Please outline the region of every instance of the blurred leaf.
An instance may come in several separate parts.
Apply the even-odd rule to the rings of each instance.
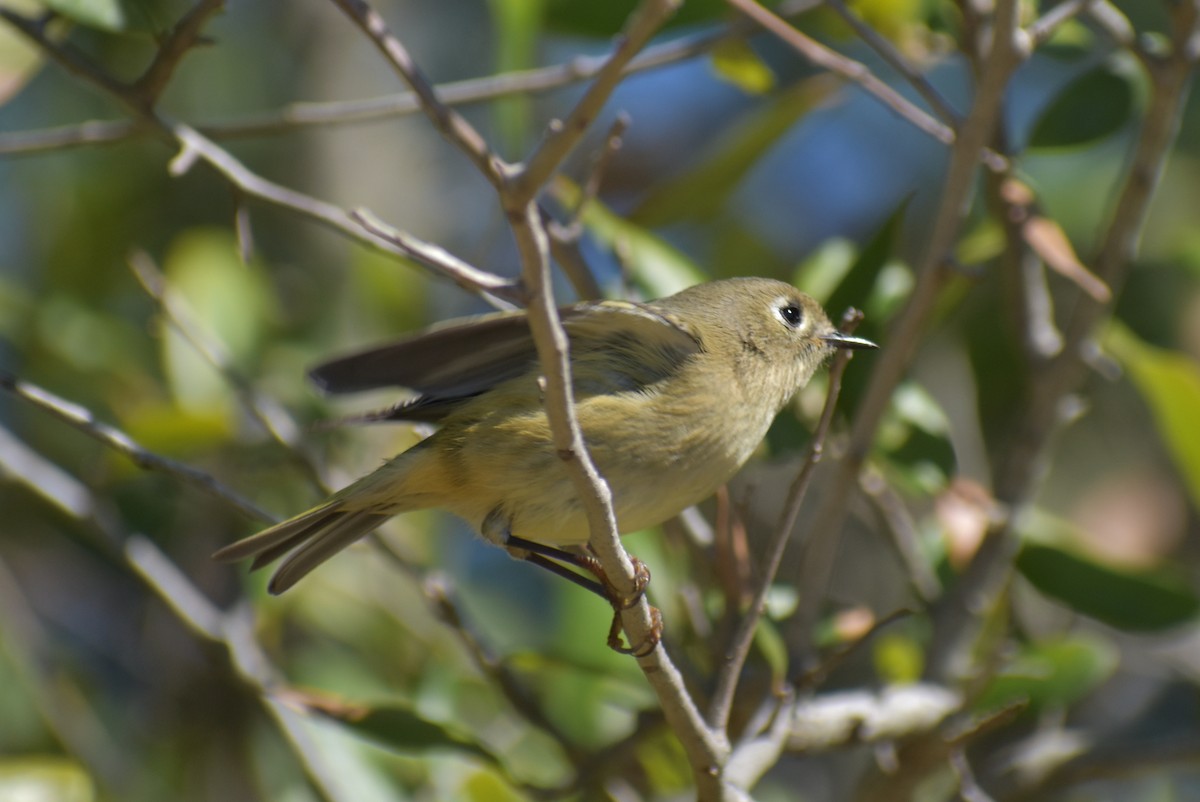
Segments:
[[[1155,347],[1141,340],[1129,328],[1113,323],[1106,332],[1105,344],[1128,371],[1130,378],[1149,406],[1161,439],[1177,465],[1196,509],[1200,511],[1200,364],[1185,354]]]
[[[682,798],[687,790],[692,787],[692,776],[686,756],[678,738],[665,727],[659,727],[654,733],[641,739],[637,751],[637,758],[653,790],[655,798]]]
[[[782,634],[772,619],[763,617],[754,634],[754,643],[771,673],[773,686],[778,687],[777,683],[782,683],[786,681],[788,672],[788,647]]]
[[[0,105],[17,95],[30,79],[38,73],[44,60],[41,50],[29,42],[10,25],[0,26]],[[42,8],[41,3],[17,0],[4,5],[12,10],[24,14],[33,14]],[[46,33],[53,42],[60,38],[58,32],[64,26],[51,24]]]
[[[892,261],[897,237],[911,198],[905,198],[897,207],[862,250],[841,281],[825,303],[828,312],[835,324],[846,309],[850,307],[865,309],[869,300],[877,293],[879,281],[885,267]],[[870,339],[879,336],[883,329],[883,320],[869,315],[855,333]]]
[[[629,216],[631,221],[650,227],[660,226],[683,219],[703,218],[713,215],[744,176],[778,140],[794,126],[798,119],[828,97],[839,84],[825,76],[803,80],[775,96],[731,126],[729,132],[723,134],[695,166],[674,179],[663,181]]]
[[[488,5],[495,23],[494,41],[496,69],[499,73],[527,69],[535,65],[537,44],[544,12],[544,0],[490,0]],[[499,135],[509,156],[515,156],[520,153],[528,137],[532,104],[529,95],[520,94],[498,99],[493,105]]]
[[[629,268],[631,280],[648,298],[662,297],[707,280],[706,274],[682,253],[642,226],[618,216],[597,200],[593,199],[585,207],[581,221],[587,230],[599,243],[616,252],[623,263]],[[559,202],[568,208],[574,208],[579,198],[579,187],[560,176],[552,186],[552,191]]]
[[[711,63],[715,72],[719,77],[736,86],[748,94],[761,95],[773,88],[775,84],[775,75],[745,40],[731,39],[719,43],[713,50],[711,56]]]
[[[924,0],[851,0],[848,5],[867,25],[886,38],[894,42],[901,42],[913,27],[922,23],[926,5]]]
[[[637,5],[636,0],[607,0],[603,2],[579,2],[575,0],[546,0],[546,25],[556,30],[567,33],[609,38],[620,31],[629,15]],[[723,18],[727,12],[725,3],[721,0],[688,0],[667,23],[667,27],[697,24]]]
[[[872,656],[876,671],[882,680],[889,684],[914,682],[919,680],[924,667],[924,652],[921,644],[909,634],[891,632],[879,635],[875,640],[872,650]]]
[[[1103,565],[1079,554],[1051,545],[1025,542],[1017,559],[1017,568],[1039,591],[1065,604],[1072,609],[1116,628],[1134,631],[1156,631],[1190,622],[1200,611],[1200,601],[1193,590],[1172,574],[1162,571],[1131,572]]]
[[[1037,121],[1030,136],[1029,148],[1058,148],[1079,146],[1110,135],[1126,124],[1131,119],[1134,109],[1134,91],[1129,79],[1110,65],[1103,65],[1087,72],[1067,85],[1050,104]]]
[[[851,269],[858,264],[859,253],[856,245],[852,241],[841,238],[831,238],[822,243],[797,266],[792,276],[793,283],[820,302],[828,309],[828,299],[847,276]]]
[[[394,703],[383,705],[351,704],[329,696],[319,695],[293,688],[275,694],[285,703],[297,705],[343,724],[361,736],[402,753],[420,753],[441,749],[471,754],[498,768],[502,768],[501,762],[492,751],[469,734],[422,717],[406,705]]]
[[[42,799],[48,802],[91,802],[96,798],[95,789],[90,777],[79,764],[65,758],[28,756],[21,758],[7,758],[0,761],[0,799],[4,802],[37,802]]]
[[[949,424],[944,412],[930,394],[912,380],[901,384],[894,393],[892,402],[881,424],[876,446],[891,469],[888,478],[902,489],[920,493],[935,493],[943,488],[956,471],[957,459],[949,437]]]
[[[182,0],[44,0],[45,6],[81,25],[113,32],[162,32],[170,28],[187,7],[187,3]]]
[[[229,416],[220,409],[182,409],[160,399],[145,399],[131,409],[121,411],[122,427],[136,442],[153,451],[176,456],[212,450],[213,443],[223,441],[233,434],[234,426]],[[123,459],[114,459],[114,464],[125,465],[128,471],[142,470]]]
[[[183,233],[172,244],[163,265],[168,289],[183,304],[209,337],[216,341],[238,367],[248,370],[261,340],[268,315],[270,294],[265,280],[256,264],[242,265],[232,234],[223,230],[197,229]],[[162,356],[173,395],[182,408],[200,413],[229,408],[231,397],[226,381],[168,322],[163,321]]]
[[[462,799],[472,802],[527,802],[528,798],[518,793],[495,772],[480,770],[471,772],[462,785]]]
[[[1056,641],[1028,645],[1000,671],[983,692],[976,703],[978,709],[996,709],[1027,700],[1032,709],[1067,706],[1081,699],[1109,678],[1116,669],[1119,657],[1116,648],[1109,642],[1093,636],[1075,635]]]
[[[127,3],[122,0],[44,0],[46,6],[65,17],[69,18],[82,25],[112,31],[120,31],[125,29],[128,21],[126,10]]]

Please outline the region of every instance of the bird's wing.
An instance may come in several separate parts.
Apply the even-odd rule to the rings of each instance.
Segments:
[[[538,357],[524,311],[505,312],[448,322],[406,339],[360,352],[322,364],[309,372],[312,379],[326,393],[347,393],[387,387],[402,387],[416,391],[420,396],[388,410],[360,417],[360,421],[395,420],[439,421],[466,401],[503,382],[525,373]],[[643,304],[615,301],[581,303],[558,310],[573,348],[588,350],[602,348],[615,337],[653,343],[682,355],[700,350],[699,340],[686,326],[664,311]]]

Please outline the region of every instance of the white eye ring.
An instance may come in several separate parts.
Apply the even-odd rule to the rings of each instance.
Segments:
[[[784,324],[792,329],[798,329],[803,325],[805,318],[803,309],[798,305],[786,297],[780,297],[775,301],[773,306],[775,313]]]

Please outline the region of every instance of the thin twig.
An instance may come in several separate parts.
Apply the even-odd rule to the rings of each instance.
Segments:
[[[630,118],[624,112],[620,112],[610,127],[604,146],[595,156],[591,169],[573,208],[569,210],[567,222],[561,223],[543,214],[550,244],[551,254],[571,283],[580,299],[597,299],[603,296],[596,279],[579,250],[579,243],[584,231],[582,218],[587,206],[597,199],[605,170],[622,145],[622,138],[630,123]]]
[[[850,350],[839,350],[829,370],[829,383],[823,410],[813,433],[804,461],[789,490],[784,506],[765,551],[766,557],[749,605],[723,655],[718,668],[716,684],[707,714],[708,725],[722,732],[727,728],[734,698],[741,672],[749,653],[758,624],[765,610],[767,598],[789,541],[817,464],[823,456],[825,440],[831,425],[841,387],[842,377],[852,355]],[[850,333],[863,316],[856,310],[849,310],[843,317],[841,329]]]
[[[24,704],[36,709],[50,735],[72,759],[79,761],[107,792],[105,796],[119,798],[129,792],[128,780],[136,771],[134,757],[113,735],[72,676],[62,668],[63,661],[51,646],[50,640],[16,577],[0,558],[0,650],[6,664],[6,693],[19,696]]]
[[[358,798],[311,736],[305,717],[275,697],[280,684],[280,674],[255,639],[253,618],[248,607],[240,606],[224,613],[211,604],[204,595],[153,542],[135,534],[126,538],[125,557],[134,574],[159,596],[196,635],[224,647],[237,674],[254,692],[292,746],[302,766],[323,798],[332,802],[349,802]]]
[[[201,40],[201,32],[211,17],[223,9],[225,0],[199,0],[188,12],[184,14],[172,29],[160,42],[153,60],[144,72],[132,85],[131,90],[139,97],[146,108],[154,107],[182,60]]]
[[[90,410],[61,398],[33,384],[23,381],[6,371],[0,371],[0,389],[32,404],[129,459],[138,467],[171,475],[239,509],[242,513],[255,520],[273,522],[278,519],[235,491],[229,488],[206,472],[147,450],[119,429],[96,420]]]
[[[955,129],[961,122],[961,116],[937,90],[927,78],[917,69],[894,47],[890,41],[865,22],[841,0],[825,0],[824,5],[834,10],[855,32],[870,47],[890,66],[904,77],[946,124]]]
[[[836,471],[808,528],[809,535],[799,583],[804,599],[791,623],[801,642],[811,645],[811,632],[830,578],[838,538],[848,509],[847,502],[893,392],[903,378],[916,353],[919,340],[949,273],[947,266],[955,241],[970,209],[973,188],[981,153],[993,136],[1011,74],[1027,55],[1018,42],[1018,0],[998,0],[995,5],[990,51],[977,57],[978,85],[971,108],[953,145],[937,212],[917,274],[916,284],[884,340],[851,426],[847,453]]]
[[[997,463],[994,497],[1015,512],[989,529],[969,565],[936,609],[934,635],[925,672],[931,678],[940,679],[958,675],[964,667],[978,623],[973,611],[987,609],[1002,592],[1018,545],[1013,525],[1043,472],[1046,448],[1062,422],[1063,400],[1077,389],[1088,373],[1084,345],[1110,306],[1080,290],[1062,328],[1063,347],[1055,358],[1040,364],[1029,379],[1030,395],[1016,419],[1017,428]],[[1194,44],[1200,36],[1200,9],[1194,1],[1172,5],[1171,50],[1167,57],[1143,59],[1149,70],[1153,92],[1124,179],[1093,264],[1097,277],[1117,295],[1137,254],[1148,211],[1176,136],[1200,52]]]
[[[1065,0],[1049,10],[1026,28],[1032,42],[1035,47],[1044,43],[1052,37],[1063,24],[1083,13],[1090,11],[1090,7],[1096,4],[1098,0]]]
[[[551,176],[579,143],[622,78],[626,67],[676,9],[682,0],[643,1],[634,9],[617,41],[617,46],[565,120],[552,122],[547,135],[521,170],[511,177],[508,192],[513,207],[520,207],[537,196]]]
[[[461,115],[442,102],[433,86],[398,39],[390,33],[383,18],[363,0],[333,0],[352,21],[359,26],[413,91],[421,108],[442,136],[467,154],[481,174],[498,188],[504,183],[509,168],[490,148],[476,129]]]
[[[545,405],[553,440],[585,509],[591,534],[589,542],[618,595],[632,597],[636,586],[633,566],[619,539],[610,491],[596,469],[587,450],[575,415],[567,343],[550,285],[548,241],[535,198],[566,156],[574,149],[617,84],[625,66],[669,16],[677,4],[671,0],[643,0],[628,19],[616,49],[564,122],[554,127],[529,160],[528,165],[501,189],[501,200],[515,238],[522,265],[522,278],[528,301],[528,318],[543,374]],[[720,770],[730,750],[723,734],[711,731],[683,684],[682,678],[661,643],[637,660],[659,700],[669,724],[683,746],[693,772],[698,798],[707,802],[736,798],[743,795],[723,782]],[[649,642],[655,627],[647,600],[642,596],[635,605],[621,612],[621,623],[632,645]]]
[[[824,46],[804,34],[783,19],[754,0],[725,0],[729,5],[752,19],[814,64],[853,82],[918,129],[946,145],[952,145],[956,140],[955,130],[932,117],[877,77],[863,64]],[[991,169],[1002,170],[1007,164],[1007,158],[981,147],[972,154],[974,158],[983,160]]]
[[[317,493],[326,494],[330,491],[320,473],[300,442],[300,429],[278,402],[257,390],[246,376],[236,369],[222,344],[203,331],[184,304],[169,288],[165,277],[147,253],[139,250],[131,254],[128,260],[131,271],[147,294],[157,303],[164,318],[231,387],[243,408],[285,452]]]

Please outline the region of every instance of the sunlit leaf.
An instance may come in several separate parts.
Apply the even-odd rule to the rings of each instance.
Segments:
[[[4,25],[0,27],[0,104],[4,103],[19,92],[33,76],[37,74],[44,60],[41,50],[31,43],[12,26]],[[4,4],[13,11],[27,14],[35,12],[40,8],[40,4],[28,0],[24,2],[16,1]],[[53,40],[58,40],[57,30],[63,26],[51,25],[46,33]]]
[[[535,64],[538,40],[544,9],[544,0],[490,0],[489,5],[495,25],[494,40],[496,68],[498,72],[508,72],[530,68]],[[527,139],[530,120],[531,99],[524,93],[498,99],[493,105],[499,134],[509,153],[516,155]]]
[[[269,313],[269,291],[257,265],[242,265],[233,237],[228,232],[215,230],[192,230],[177,238],[168,253],[163,266],[168,290],[205,333],[230,359],[234,367],[247,371],[262,336]],[[207,413],[229,406],[231,397],[228,383],[193,346],[164,319],[162,325],[163,361],[175,399],[185,409]]]
[[[82,25],[112,32],[162,32],[168,29],[187,8],[188,4],[183,0],[43,0],[45,5],[64,17]]]
[[[1102,564],[1069,550],[1046,544],[1025,543],[1017,560],[1017,568],[1038,590],[1082,614],[1096,619],[1116,628],[1137,631],[1156,631],[1190,622],[1200,611],[1200,600],[1192,589],[1176,576],[1165,571],[1126,571]]]
[[[293,689],[280,693],[281,700],[301,707],[341,723],[360,735],[391,749],[404,753],[422,753],[442,749],[470,754],[498,767],[502,764],[491,750],[469,734],[452,727],[422,717],[406,705],[395,703],[376,705],[350,703]]]
[[[786,681],[788,668],[788,654],[787,645],[778,627],[769,618],[763,618],[754,633],[754,642],[758,653],[764,661],[770,671],[773,681],[780,683]]]
[[[708,278],[690,259],[656,235],[639,225],[618,216],[597,200],[592,200],[585,206],[581,221],[587,230],[599,243],[616,252],[630,271],[630,279],[648,297],[654,298],[669,295],[685,288],[704,281]],[[565,179],[558,178],[552,188],[557,199],[566,207],[573,208],[578,201],[579,188]]]
[[[1028,645],[996,675],[977,702],[978,709],[994,709],[1025,701],[1035,710],[1048,706],[1061,707],[1078,701],[1110,677],[1118,665],[1118,652],[1112,644],[1095,636],[1076,635],[1059,640]]]
[[[0,760],[0,800],[7,802],[40,802],[92,802],[96,797],[95,789],[90,777],[79,764],[65,758],[30,756]]]
[[[876,441],[880,456],[889,468],[889,479],[899,487],[914,492],[937,493],[956,472],[957,458],[949,438],[949,424],[944,412],[930,394],[917,383],[910,381],[901,384],[893,394],[893,401],[881,425]]]
[[[129,20],[126,10],[127,3],[122,0],[45,0],[45,5],[58,13],[83,25],[111,31],[120,31],[125,29]]]
[[[889,683],[902,683],[913,682],[919,679],[924,666],[924,652],[920,643],[910,635],[903,633],[883,633],[876,638],[872,650],[872,656],[876,671],[883,680]]]
[[[1142,341],[1128,329],[1113,323],[1105,338],[1105,344],[1120,361],[1149,406],[1161,439],[1180,471],[1195,507],[1200,510],[1200,399],[1200,364],[1185,354],[1156,347]]]
[[[728,40],[719,44],[712,52],[711,61],[714,71],[718,76],[741,89],[748,94],[763,94],[775,86],[775,76],[769,67],[744,40]]]
[[[482,770],[478,770],[470,773],[461,786],[462,799],[466,802],[527,802],[528,797],[519,794],[495,772]]]
[[[1108,64],[1089,71],[1068,84],[1041,115],[1033,129],[1029,142],[1030,148],[1055,148],[1079,146],[1109,136],[1127,123],[1133,116],[1135,94],[1129,78]]]

